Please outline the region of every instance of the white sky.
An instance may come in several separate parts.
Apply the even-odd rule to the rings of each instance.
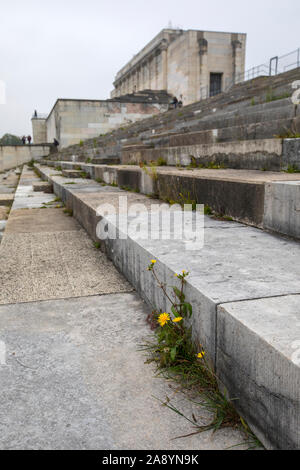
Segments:
[[[243,32],[248,33],[247,52],[247,68],[267,62],[270,56],[281,55],[300,47],[300,0],[186,0],[178,2],[171,0],[152,0],[148,2],[133,0],[48,0],[0,0],[0,80],[6,83],[6,104],[0,104],[0,137],[7,132],[19,135],[31,133],[30,119],[34,109],[45,113],[49,112],[57,98],[108,99],[116,72],[162,29],[168,27],[169,21],[183,29],[192,29]]]

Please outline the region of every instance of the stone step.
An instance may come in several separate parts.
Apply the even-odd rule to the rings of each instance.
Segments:
[[[0,194],[0,206],[9,206],[13,203],[14,197],[14,195],[12,194],[3,193],[5,194]]]
[[[300,167],[300,139],[286,139],[283,144],[282,139],[277,138],[273,139],[258,139],[248,140],[189,145],[185,145],[170,147],[169,146],[151,149],[142,147],[138,150],[132,149],[124,149],[122,152],[122,163],[125,164],[131,163],[132,164],[156,162],[160,160],[165,162],[168,165],[178,165],[182,166],[197,165],[208,166],[212,164],[234,169],[246,169],[274,171],[286,170],[292,161]]]
[[[120,158],[117,156],[109,156],[106,158],[98,157],[94,157],[91,162],[91,163],[96,164],[112,164],[116,165],[121,163]]]
[[[179,233],[178,225],[171,225],[171,234],[161,233],[160,239],[150,239],[146,232],[149,213],[158,206],[151,207],[152,201],[143,195],[130,193],[85,180],[85,184],[65,185],[68,180],[60,176],[51,176],[53,170],[36,165],[42,176],[54,184],[55,191],[95,241],[99,241],[96,230],[99,222],[107,226],[109,233],[117,232],[121,237],[109,237],[102,241],[102,248],[151,307],[168,311],[169,306],[156,283],[150,279],[146,268],[152,258],[157,260],[155,267],[160,278],[168,285],[174,285],[174,275],[184,268],[190,272],[186,286],[186,298],[194,307],[193,328],[194,338],[202,344],[209,354],[218,375],[226,386],[229,396],[235,398],[237,408],[268,449],[298,449],[300,444],[300,370],[299,353],[300,247],[298,243],[268,234],[254,228],[230,222],[205,218],[204,246],[190,251]],[[129,208],[133,203],[139,203],[139,212],[130,216],[130,227],[135,219],[140,231],[126,235],[127,224],[116,225],[115,211],[119,210],[120,196],[126,196]],[[169,213],[166,208],[161,208],[163,220]]]
[[[85,170],[69,169],[62,169],[62,173],[64,177],[69,178],[83,178],[84,176],[83,171]]]
[[[33,184],[33,191],[36,192],[53,193],[53,187],[50,183],[41,181]]]
[[[205,204],[218,214],[269,231],[282,234],[296,239],[300,239],[300,220],[299,216],[300,200],[300,174],[296,173],[273,172],[250,170],[208,169],[189,169],[166,167],[142,168],[133,165],[109,166],[104,165],[82,164],[81,169],[91,178],[109,185],[114,185],[153,197],[157,197],[162,200],[184,203],[186,201],[192,201],[199,204]],[[69,162],[60,162],[60,167],[68,169],[75,166]]]
[[[296,119],[285,119],[269,121],[231,127],[215,128],[209,130],[192,132],[178,133],[167,133],[159,135],[154,135],[148,138],[143,141],[145,145],[152,144],[155,148],[166,147],[172,147],[188,145],[214,143],[218,142],[250,140],[273,138],[277,135],[279,136],[284,135],[288,132],[288,129],[293,129],[295,133],[300,131],[300,118]],[[134,145],[123,146],[123,151],[134,149]]]

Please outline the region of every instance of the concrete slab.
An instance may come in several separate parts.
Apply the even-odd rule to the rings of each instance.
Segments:
[[[80,230],[80,226],[76,220],[63,212],[63,209],[53,208],[48,208],[46,209],[16,209],[11,212],[6,228],[6,233],[38,233],[45,232],[49,233],[56,232],[61,232],[76,231]]]
[[[33,191],[36,192],[53,193],[53,190],[52,185],[46,182],[40,182],[38,183],[34,183],[33,186]]]
[[[13,194],[0,194],[0,206],[10,206],[12,203],[14,199],[14,198]]]
[[[0,296],[0,304],[35,301],[39,300],[85,296],[118,292],[127,292],[133,289],[116,270],[104,254],[94,248],[91,240],[87,239],[86,233],[82,230],[73,231],[46,233],[5,233],[0,248],[1,263],[0,268],[1,287]]]
[[[46,204],[54,200],[55,196],[52,194],[47,194],[42,191],[38,192],[34,192],[33,185],[42,181],[37,177],[31,168],[24,166],[17,189],[16,189],[14,202],[11,210],[22,209],[42,208]]]
[[[170,382],[156,377],[153,367],[145,362],[145,354],[138,350],[144,338],[148,338],[150,333],[146,321],[148,310],[136,294],[132,293],[5,306],[0,306],[0,340],[6,343],[6,365],[0,365],[0,446],[1,450],[12,449],[58,450],[65,449],[98,449],[125,450],[129,449],[194,450],[223,449],[244,443],[243,437],[237,430],[225,429],[213,435],[209,432],[183,439],[171,440],[176,437],[193,432],[193,427],[183,418],[160,404],[156,398],[163,400],[170,396],[173,404],[188,416],[195,415],[199,422],[207,423],[210,416],[204,409],[193,404],[180,394]]]
[[[217,371],[221,380],[230,392],[231,397],[240,397],[235,404],[242,414],[247,408],[249,422],[258,437],[262,436],[262,429],[261,422],[268,429],[269,447],[285,449],[299,449],[300,435],[300,313],[299,309],[300,295],[295,296],[287,296],[226,304],[218,307],[217,326],[218,335],[217,352]]]
[[[64,170],[63,168],[62,172],[63,176],[69,178],[82,178],[83,171],[81,170]]]
[[[300,176],[298,173],[298,181],[275,182],[266,184],[265,189],[264,218],[264,227],[269,230],[287,235],[291,237],[300,238]]]

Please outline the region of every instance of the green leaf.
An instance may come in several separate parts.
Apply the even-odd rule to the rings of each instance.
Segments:
[[[191,318],[192,314],[192,305],[189,303],[187,303],[185,304],[189,312],[189,315]]]
[[[177,287],[173,286],[173,290],[176,296],[180,299],[181,299],[181,292]]]
[[[177,349],[175,346],[174,348],[172,348],[170,352],[170,356],[172,360],[173,361],[174,361],[176,357]]]
[[[171,310],[175,317],[178,317],[179,315],[177,311],[173,305],[171,308]]]

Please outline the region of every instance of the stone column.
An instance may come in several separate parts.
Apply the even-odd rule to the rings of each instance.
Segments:
[[[199,53],[200,62],[199,73],[199,78],[198,82],[199,86],[198,90],[199,96],[196,98],[201,99],[209,97],[209,77],[208,72],[209,74],[208,67],[208,44],[207,40],[203,37],[198,37]]]
[[[148,88],[151,89],[151,85],[152,73],[152,69],[151,71],[152,65],[152,57],[150,57],[148,61]]]
[[[238,83],[244,79],[245,78],[241,75],[243,72],[243,65],[242,67],[243,59],[243,54],[242,43],[236,38],[235,37],[232,41],[232,45],[233,67],[233,72],[232,70],[233,78],[233,83]],[[234,35],[232,36],[236,36],[238,35]]]
[[[145,61],[142,65],[142,78],[143,86],[143,90],[147,88],[146,73],[146,65]]]
[[[167,40],[164,39],[161,44],[161,48],[162,62],[162,78],[163,90],[168,90],[168,55],[167,57],[168,49],[168,44]]]
[[[137,68],[136,76],[137,78],[136,83],[137,87],[137,91],[140,91],[140,67]]]

